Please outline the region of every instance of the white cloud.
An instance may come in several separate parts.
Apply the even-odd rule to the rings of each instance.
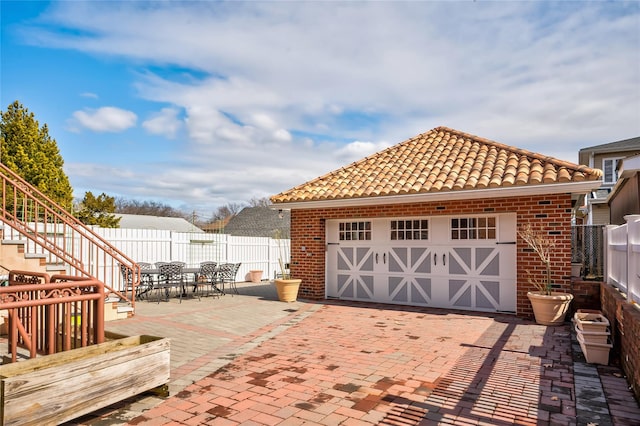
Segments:
[[[287,130],[283,129],[277,129],[273,134],[273,138],[275,141],[284,142],[291,142],[292,140],[292,136]]]
[[[82,97],[96,99],[98,99],[98,95],[94,93],[88,92],[84,92],[79,95]]]
[[[335,152],[336,157],[345,163],[349,163],[358,160],[382,150],[388,148],[391,144],[383,142],[373,142],[355,141],[344,146]]]
[[[266,113],[255,113],[250,118],[252,123],[257,127],[264,129],[271,130],[275,130],[277,126],[276,121]]]
[[[147,120],[142,123],[142,127],[148,132],[152,134],[165,136],[170,139],[173,139],[182,126],[182,121],[178,118],[179,110],[175,108],[164,108],[159,112],[155,113]]]
[[[96,132],[107,132],[116,133],[121,132],[135,126],[138,117],[133,112],[114,107],[102,107],[97,109],[87,109],[80,111],[75,111],[72,115],[70,122],[70,126],[75,129],[84,128]]]
[[[144,102],[172,106],[142,124],[149,133],[175,138],[180,128],[179,110],[184,112],[185,139],[167,170],[158,175],[159,165],[149,165],[149,174],[137,174],[147,191],[194,204],[215,200],[244,201],[252,194],[273,194],[427,130],[442,125],[575,162],[579,148],[640,135],[640,4],[633,2],[266,2],[186,2],[147,3],[59,2],[52,5],[45,25],[27,28],[31,42],[108,57],[139,67],[133,85]],[[136,115],[127,110],[75,112],[76,125],[96,131],[120,131],[135,125]],[[53,32],[51,22],[75,31]],[[170,181],[175,190],[158,184]],[[293,166],[285,173],[279,166]]]

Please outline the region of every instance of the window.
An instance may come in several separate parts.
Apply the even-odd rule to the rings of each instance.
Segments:
[[[358,222],[339,222],[339,241],[346,241],[371,240],[371,221],[362,221]]]
[[[429,236],[429,221],[425,219],[420,220],[392,220],[390,223],[391,227],[390,240],[428,240]]]
[[[479,240],[496,239],[496,217],[471,217],[467,218],[457,218],[451,219],[451,238],[454,240]]]
[[[603,161],[603,184],[614,185],[618,179],[618,172],[617,170],[618,164],[621,158],[604,158]]]

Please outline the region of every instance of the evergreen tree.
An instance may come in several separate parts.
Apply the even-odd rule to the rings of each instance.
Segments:
[[[0,161],[7,167],[16,173],[52,200],[68,211],[71,209],[73,196],[69,180],[63,170],[63,159],[59,151],[56,141],[49,136],[47,125],[40,126],[33,113],[31,113],[17,101],[8,106],[7,111],[1,112],[0,131]]]
[[[115,199],[114,197],[110,197],[103,193],[96,198],[90,191],[85,193],[85,196],[80,205],[80,210],[75,213],[76,217],[82,222],[87,225],[96,225],[105,228],[115,228],[119,227],[120,218],[115,217],[113,214],[116,208]]]

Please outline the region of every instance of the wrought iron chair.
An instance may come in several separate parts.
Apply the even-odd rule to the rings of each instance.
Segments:
[[[125,293],[126,294],[133,294],[133,286],[132,271],[124,265],[120,264],[119,266],[124,285]]]
[[[123,280],[125,287],[125,294],[133,294],[134,290],[133,283],[132,270],[124,265],[120,263],[120,270]],[[135,288],[135,294],[136,298],[141,298],[146,291],[142,283],[138,283],[140,284]]]
[[[235,294],[239,294],[236,284],[236,276],[239,269],[241,263],[225,263],[220,265],[218,274],[218,278],[217,282],[221,285],[222,294],[226,294],[225,291],[225,284],[229,284],[230,290],[234,292]]]
[[[206,295],[210,295],[209,290],[210,290],[212,294],[218,297],[223,292],[217,287],[218,271],[218,266],[217,262],[208,261],[200,263],[200,268],[198,274],[197,287],[203,287],[207,289]]]
[[[159,262],[157,264],[159,271],[159,275],[158,280],[155,286],[157,295],[157,302],[160,302],[162,293],[164,293],[165,299],[168,302],[172,288],[178,288],[180,303],[181,303],[184,290],[184,279],[182,271],[184,266],[179,263],[173,263]]]
[[[154,287],[154,283],[153,276],[149,274],[141,274],[140,286],[136,295],[136,297],[141,299],[147,297],[148,301],[148,296]],[[140,266],[141,271],[153,269],[153,265],[149,263],[145,262],[138,262],[139,268]]]
[[[156,262],[155,265],[155,267],[159,270],[162,265],[165,265],[171,263],[169,262]]]
[[[200,296],[197,292],[198,282],[197,284],[198,274],[196,273],[193,274],[193,281],[188,280],[188,274],[184,271],[187,266],[186,262],[178,261],[170,261],[171,264],[180,266],[184,270],[182,272],[183,278],[182,292],[181,296],[186,298],[187,294],[187,286],[193,284],[193,294],[197,296],[200,301]]]

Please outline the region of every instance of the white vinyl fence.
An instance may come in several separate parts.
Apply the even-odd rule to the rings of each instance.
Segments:
[[[266,237],[240,237],[223,234],[173,232],[166,230],[128,229],[91,227],[95,232],[134,261],[151,263],[173,261],[181,261],[186,263],[188,267],[197,267],[203,261],[213,261],[220,263],[242,263],[235,279],[245,281],[250,270],[263,270],[263,279],[272,279],[279,270],[278,258],[282,255],[285,263],[289,263],[289,240],[278,240]],[[26,240],[15,230],[11,229],[8,225],[4,225],[4,239],[14,239],[25,240],[25,253],[42,253],[47,255],[49,262],[57,262],[56,256],[45,252],[45,250],[34,243]],[[79,248],[79,242],[70,241],[70,237],[49,229],[49,234],[54,236],[61,244],[64,240],[68,248],[86,264],[91,264],[92,260],[86,257],[92,256]],[[107,276],[105,283],[110,285],[110,280]]]
[[[638,304],[640,301],[640,215],[629,215],[624,217],[627,223],[619,226],[609,225],[606,230],[606,265],[605,274],[607,283],[619,288],[620,292],[626,294],[628,302]]]

